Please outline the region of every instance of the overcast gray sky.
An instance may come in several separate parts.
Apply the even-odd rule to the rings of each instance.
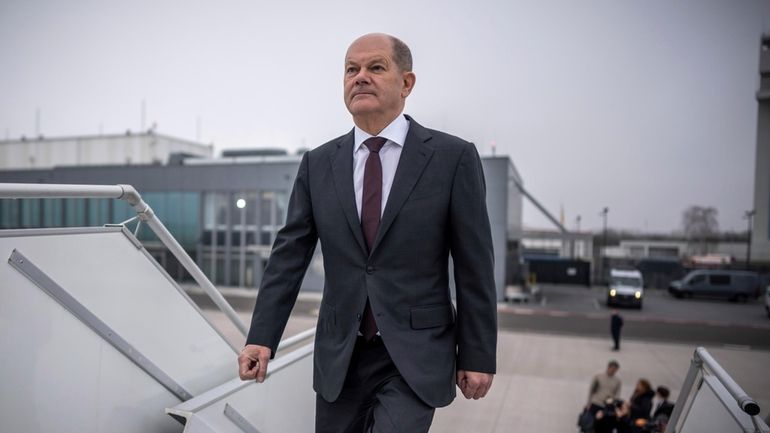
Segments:
[[[610,227],[652,231],[669,231],[680,228],[682,209],[691,204],[717,207],[721,229],[745,230],[744,211],[752,207],[760,34],[770,28],[770,3],[762,0],[540,1],[281,1],[70,1],[6,0],[0,3],[0,132],[3,138],[35,134],[35,107],[41,110],[42,133],[48,136],[121,132],[139,129],[141,100],[146,100],[147,124],[157,122],[159,132],[195,140],[197,118],[201,119],[201,138],[218,148],[253,147],[313,148],[353,127],[342,100],[343,57],[348,44],[361,34],[379,30],[399,36],[412,47],[418,80],[405,110],[425,126],[441,129],[475,142],[482,154],[490,154],[492,145],[512,158],[527,187],[556,216],[563,205],[568,227],[574,228],[575,215],[581,214],[583,230],[601,227],[600,208],[610,206]],[[524,212],[525,227],[548,227],[546,220],[528,203]]]

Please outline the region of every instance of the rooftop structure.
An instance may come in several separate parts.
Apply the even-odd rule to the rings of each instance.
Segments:
[[[0,140],[0,170],[9,170],[48,169],[58,166],[134,165],[149,164],[167,164],[174,153],[194,157],[213,157],[213,146],[161,134],[150,130],[142,133],[133,133],[127,130],[125,134],[89,135],[51,138],[42,136],[9,140]]]

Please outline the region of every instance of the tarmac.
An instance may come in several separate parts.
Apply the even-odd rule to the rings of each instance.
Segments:
[[[589,383],[593,375],[604,370],[608,361],[615,358],[620,364],[619,376],[622,381],[621,398],[628,399],[638,378],[647,378],[654,387],[664,385],[672,390],[671,399],[675,402],[689,367],[696,345],[640,340],[624,339],[618,352],[612,351],[610,338],[601,338],[506,330],[498,333],[498,370],[491,389],[486,398],[479,400],[466,400],[461,393],[450,406],[437,410],[431,431],[452,433],[575,432],[578,414],[587,400]],[[760,404],[762,419],[770,413],[770,351],[720,345],[705,345],[709,352],[747,393]],[[218,310],[202,310],[231,342],[241,346],[244,339]],[[317,318],[304,314],[293,314],[284,333],[284,339],[314,326]],[[250,311],[238,311],[241,317],[247,324],[250,319]],[[302,299],[317,299],[315,294],[301,295]],[[237,369],[235,357],[232,368]]]

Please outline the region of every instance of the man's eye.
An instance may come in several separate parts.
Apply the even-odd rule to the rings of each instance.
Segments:
[[[384,67],[381,65],[375,65],[370,68],[371,69],[375,71],[379,71],[384,70]]]
[[[350,74],[356,72],[356,68],[352,67],[348,67],[347,69],[346,67],[346,73]]]

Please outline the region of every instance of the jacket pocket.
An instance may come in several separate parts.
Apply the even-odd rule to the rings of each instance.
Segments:
[[[423,329],[449,325],[454,321],[452,304],[432,304],[430,305],[410,307],[410,322],[412,329]]]

